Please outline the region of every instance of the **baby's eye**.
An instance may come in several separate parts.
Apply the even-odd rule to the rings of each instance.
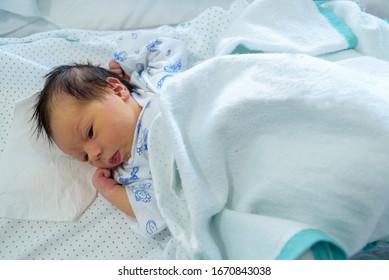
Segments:
[[[90,140],[93,136],[93,126],[89,129],[88,133],[88,137]]]

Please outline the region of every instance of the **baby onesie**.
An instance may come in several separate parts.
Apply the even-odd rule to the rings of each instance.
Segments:
[[[163,88],[165,81],[171,77],[176,73],[186,69],[187,61],[186,52],[183,42],[172,38],[157,38],[143,45],[143,47],[130,53],[122,50],[115,53],[115,59],[121,66],[127,75],[131,77],[130,83],[134,87],[131,93],[134,98],[143,108],[138,119],[133,141],[133,145],[130,159],[114,170],[114,179],[120,184],[126,187],[127,194],[136,218],[137,219],[129,218],[130,225],[133,229],[144,236],[152,236],[166,227],[164,220],[161,216],[154,193],[154,187],[150,170],[148,158],[148,137],[151,125],[153,121],[159,113],[159,103],[153,97]],[[124,37],[119,47],[134,43],[133,36],[126,41]]]
[[[154,194],[154,188],[148,160],[148,137],[149,129],[153,121],[159,112],[158,107],[158,102],[154,102],[150,100],[140,113],[136,127],[130,159],[114,170],[114,179],[125,187],[127,192],[128,197],[135,215],[136,219],[130,218],[129,221],[132,228],[136,231],[144,236],[151,236],[164,229],[166,225],[160,213]]]

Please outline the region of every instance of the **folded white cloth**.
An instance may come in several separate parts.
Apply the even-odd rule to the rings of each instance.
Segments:
[[[389,48],[387,47],[389,44],[389,26],[388,22],[367,13],[362,12],[356,3],[349,1],[329,1],[321,6],[330,10],[334,13],[350,28],[357,38],[357,43],[355,50],[364,55],[376,57],[382,59],[389,60]]]
[[[332,12],[317,5],[311,0],[292,0],[288,1],[278,0],[256,0],[243,11],[226,30],[216,49],[216,55],[235,53],[240,53],[249,51],[254,52],[277,52],[300,53],[315,55],[319,55],[351,48],[354,48],[357,42],[356,38],[350,29]]]
[[[150,163],[161,211],[174,237],[163,255],[168,258],[289,259],[297,258],[310,248],[315,258],[346,258],[361,249],[365,244],[389,235],[389,93],[389,62],[364,57],[363,63],[343,61],[341,65],[304,55],[268,54],[224,56],[209,60],[173,78],[160,96],[161,108],[160,121],[149,134]],[[367,71],[357,69],[371,64]]]

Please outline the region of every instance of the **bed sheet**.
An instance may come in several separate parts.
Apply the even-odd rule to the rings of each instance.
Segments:
[[[145,239],[129,229],[126,225],[124,216],[110,204],[98,196],[96,200],[91,204],[77,222],[25,221],[0,218],[0,230],[2,237],[0,241],[0,259],[132,259],[153,258],[159,255],[169,241],[171,236],[168,231],[164,231],[152,239]],[[213,52],[211,46],[217,36],[239,8],[228,12],[222,9],[210,10],[194,20],[180,24],[174,30],[179,32],[175,33],[189,45],[190,63],[193,65],[212,56]],[[41,75],[47,70],[42,68],[42,72],[30,72],[25,69],[13,69],[11,65],[7,65],[7,69],[2,67],[3,77],[8,77],[11,82],[15,80],[15,73],[20,73],[24,80],[18,78],[13,87],[13,96],[9,96],[7,92],[1,91],[1,118],[0,151],[3,152],[12,122],[13,103],[18,100],[30,94],[32,88],[35,92],[40,89],[42,84]],[[360,56],[359,51],[349,50],[323,57],[329,60],[340,60]],[[53,34],[61,37],[71,43],[75,31],[64,30]],[[100,63],[105,64],[111,50],[109,48],[101,51],[103,55]],[[46,61],[49,67],[56,61]],[[165,27],[167,31],[171,32],[171,27]],[[5,83],[8,79],[2,79],[0,83]],[[27,84],[25,80],[29,80],[32,82]],[[28,39],[23,42],[30,43]],[[206,28],[212,26],[210,30]],[[69,57],[69,62],[73,59]],[[110,32],[105,34],[114,34]],[[7,62],[3,60],[2,64]]]
[[[0,230],[1,234],[0,245],[0,259],[15,260],[49,260],[53,259],[57,260],[66,259],[74,260],[81,259],[88,259],[92,260],[105,259],[117,260],[126,259],[153,259],[153,256],[158,255],[169,239],[170,233],[166,230],[160,233],[152,239],[146,239],[133,231],[126,225],[126,217],[114,207],[108,203],[100,196],[93,203],[85,212],[77,222],[66,222],[32,221],[5,219],[0,219]]]

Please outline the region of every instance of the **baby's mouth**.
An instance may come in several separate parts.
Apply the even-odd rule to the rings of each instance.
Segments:
[[[117,165],[121,163],[121,156],[118,150],[109,160],[109,163],[115,165]]]

